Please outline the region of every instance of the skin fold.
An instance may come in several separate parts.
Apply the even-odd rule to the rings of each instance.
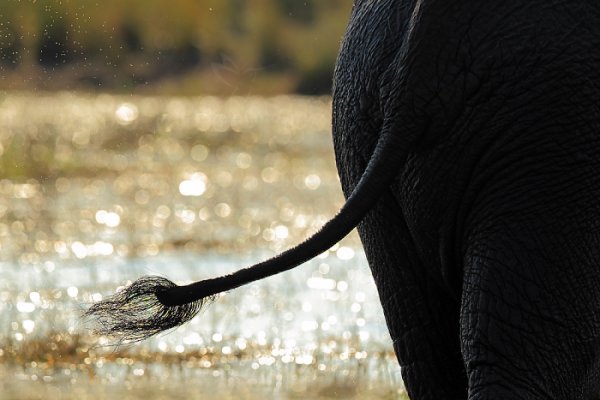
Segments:
[[[382,303],[410,399],[600,399],[600,4],[596,1],[421,0],[356,0],[338,59],[334,77],[333,130],[336,158],[344,193],[349,196],[363,174],[385,125],[393,127],[393,134],[406,137],[407,160],[399,167],[394,181],[359,225],[359,231]]]

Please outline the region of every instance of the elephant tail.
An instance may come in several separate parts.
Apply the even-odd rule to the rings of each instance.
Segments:
[[[354,229],[394,180],[405,161],[411,139],[400,134],[398,129],[392,129],[392,124],[385,124],[374,151],[359,182],[337,215],[326,223],[320,230],[300,244],[267,260],[228,275],[200,281],[184,286],[179,286],[163,277],[150,276],[142,277],[121,291],[93,305],[85,312],[84,317],[97,321],[96,333],[113,337],[119,344],[140,341],[160,332],[183,324],[195,316],[206,303],[212,301],[218,294],[261,279],[293,268],[313,258],[332,247]]]

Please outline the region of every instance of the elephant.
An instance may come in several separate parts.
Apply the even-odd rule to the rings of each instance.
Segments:
[[[595,0],[564,1],[554,0],[355,0],[333,75],[333,141],[342,188],[347,200],[337,215],[306,241],[268,260],[228,275],[180,286],[162,277],[143,277],[124,290],[90,308],[88,314],[101,320],[104,333],[119,334],[122,340],[136,341],[186,322],[219,293],[292,268],[328,249],[357,227],[376,284],[405,385],[411,399],[600,399],[600,4]]]

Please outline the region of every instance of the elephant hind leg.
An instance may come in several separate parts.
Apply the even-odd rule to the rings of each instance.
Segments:
[[[461,340],[469,384],[469,400],[500,399],[555,399],[586,400],[599,398],[600,322],[600,240],[597,228],[583,222],[576,223],[566,220],[551,225],[547,219],[527,224],[513,214],[504,214],[504,220],[496,219],[494,223],[473,233],[466,253],[461,312]]]
[[[372,272],[375,280],[394,347],[402,369],[403,378],[408,392],[412,399],[427,400],[465,400],[467,395],[467,383],[460,348],[458,315],[460,306],[458,301],[450,297],[428,273],[422,264],[414,247],[400,207],[392,195],[386,194],[358,228]]]

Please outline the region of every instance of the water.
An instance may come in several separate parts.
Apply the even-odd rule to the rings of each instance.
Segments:
[[[143,274],[161,274],[181,284],[228,272],[266,258],[302,240],[333,215],[343,202],[336,174],[330,135],[330,102],[328,98],[183,98],[96,96],[68,93],[13,93],[0,96],[0,386],[3,399],[41,398],[84,399],[121,398],[125,399],[200,398],[361,398],[403,398],[401,379],[372,279],[355,233],[323,255],[295,270],[230,292],[187,325],[143,343],[120,348],[106,347],[106,338],[96,337],[80,319],[82,309]]]

